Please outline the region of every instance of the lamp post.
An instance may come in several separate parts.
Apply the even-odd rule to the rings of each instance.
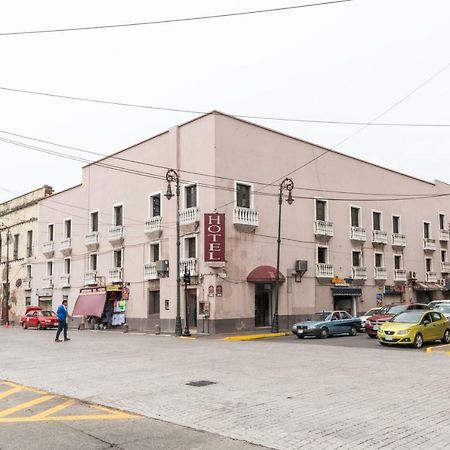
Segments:
[[[293,202],[292,191],[294,187],[293,179],[287,178],[281,182],[279,189],[278,200],[279,209],[278,207],[278,223],[277,246],[277,260],[276,264],[275,299],[274,311],[271,329],[271,333],[277,333],[279,330],[278,308],[279,300],[279,277],[280,255],[281,233],[281,215],[283,196],[283,191],[288,191],[288,196],[286,200],[290,206]]]
[[[183,336],[191,336],[189,328],[188,307],[188,291],[187,287],[190,282],[190,271],[187,263],[185,263],[184,266],[184,273],[183,277],[185,293],[185,328],[183,334]]]
[[[176,215],[176,251],[177,255],[176,260],[176,273],[177,283],[176,306],[176,313],[175,332],[176,336],[181,336],[182,332],[181,318],[180,313],[180,221],[179,217],[180,205],[180,186],[178,173],[174,169],[169,169],[166,174],[167,188],[165,196],[169,201],[173,196],[171,187],[171,183],[174,182],[176,187],[177,208]]]

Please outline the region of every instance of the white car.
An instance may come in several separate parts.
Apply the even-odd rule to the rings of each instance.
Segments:
[[[365,327],[365,323],[367,319],[374,315],[376,315],[380,312],[381,308],[382,307],[375,307],[377,308],[373,308],[368,311],[363,315],[358,318],[361,320],[361,331],[364,331]]]
[[[441,303],[434,306],[433,310],[435,310],[443,314],[447,319],[450,323],[450,302],[448,303]]]
[[[437,305],[446,304],[450,304],[450,300],[443,299],[441,300],[435,300],[428,303],[428,305],[430,309],[434,309]]]

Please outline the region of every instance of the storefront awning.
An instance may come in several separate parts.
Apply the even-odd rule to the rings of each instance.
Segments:
[[[92,316],[101,317],[103,312],[106,299],[106,291],[98,292],[80,293],[76,301],[72,314],[74,316]]]
[[[413,289],[419,291],[436,291],[443,290],[443,286],[437,283],[427,282],[415,282],[413,285]]]
[[[331,287],[332,295],[335,296],[361,296],[362,294],[362,290],[361,288],[347,287],[333,287],[332,289]]]
[[[276,280],[276,268],[267,265],[263,265],[257,267],[251,271],[247,277],[247,282],[260,283],[274,283]],[[284,275],[279,271],[279,283],[286,281]]]

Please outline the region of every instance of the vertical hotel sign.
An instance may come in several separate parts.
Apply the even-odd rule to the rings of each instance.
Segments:
[[[210,214],[204,214],[204,258],[205,262],[225,262],[225,213],[212,213]]]

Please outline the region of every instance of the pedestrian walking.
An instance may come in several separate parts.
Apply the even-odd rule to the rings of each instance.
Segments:
[[[59,321],[57,333],[56,335],[55,342],[63,342],[59,338],[62,331],[64,331],[63,336],[64,334],[64,341],[67,341],[71,339],[67,337],[67,331],[68,327],[67,322],[67,318],[68,318],[72,317],[68,314],[68,312],[67,308],[68,302],[67,300],[63,300],[62,304],[58,307],[57,311],[58,321]]]

